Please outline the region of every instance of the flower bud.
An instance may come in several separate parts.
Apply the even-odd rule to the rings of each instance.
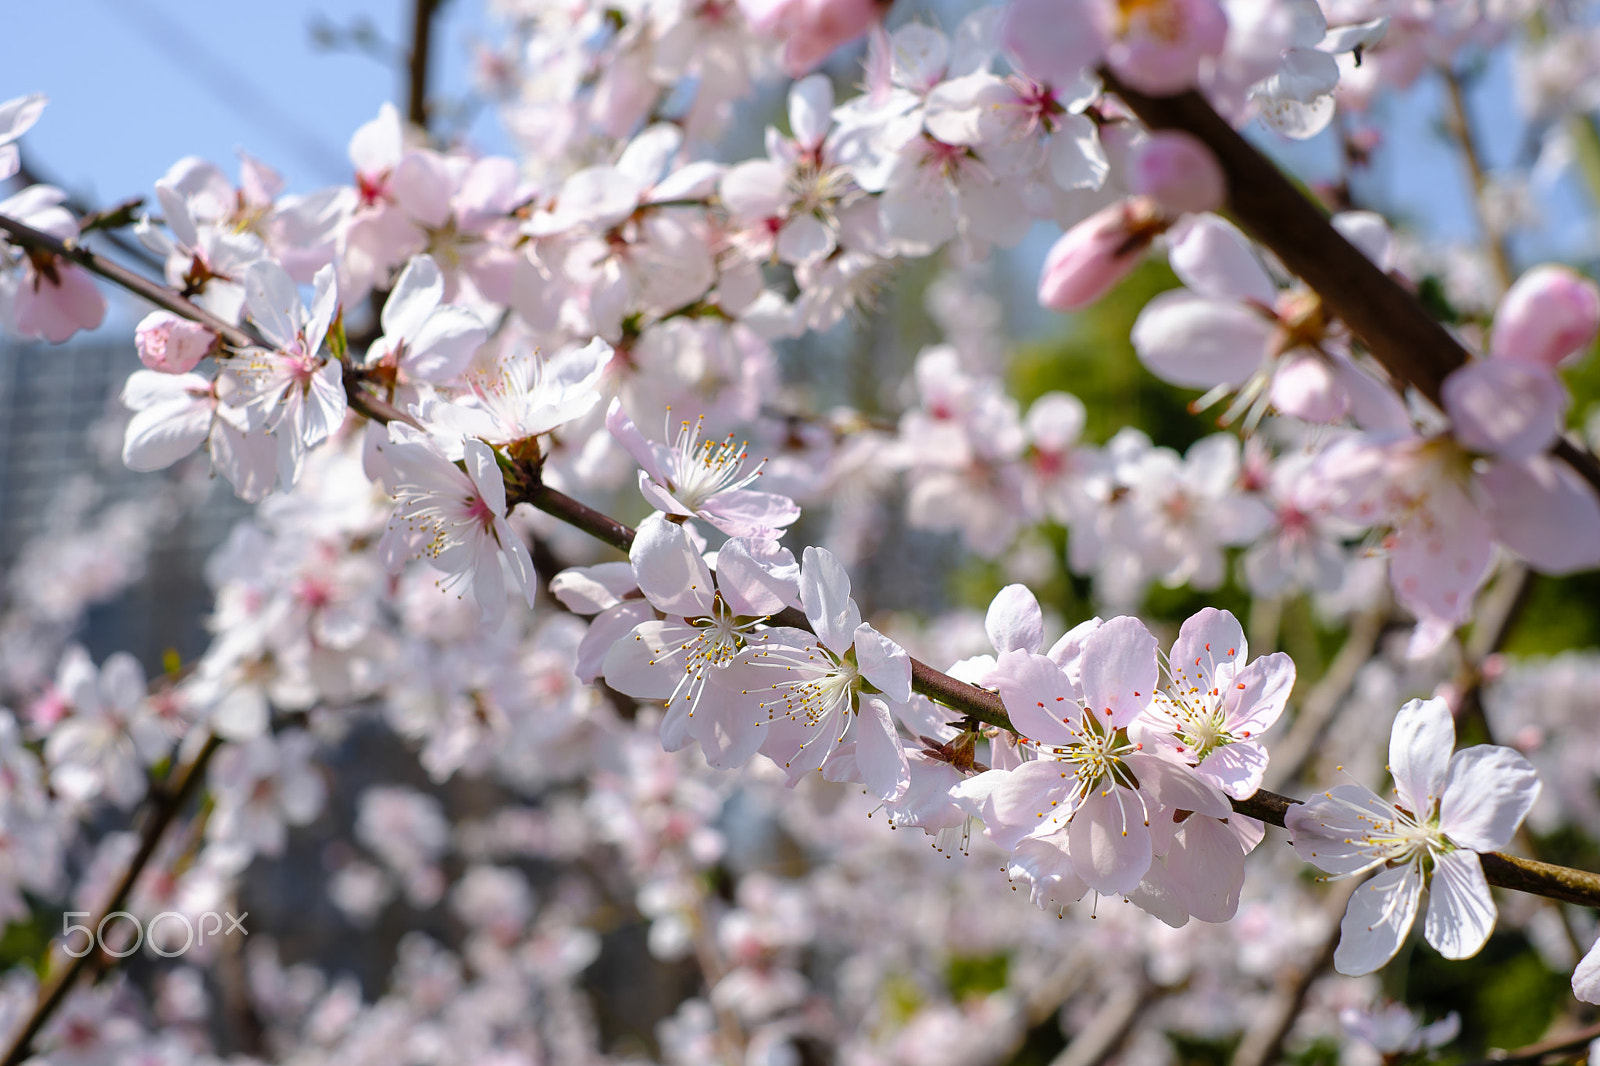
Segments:
[[[172,374],[181,374],[190,372],[211,349],[217,337],[206,327],[164,311],[156,311],[144,318],[136,329],[135,341],[141,361],[150,370]]]
[[[1129,186],[1134,193],[1151,198],[1169,215],[1209,211],[1221,206],[1225,199],[1226,183],[1220,166],[1208,148],[1192,135],[1178,131],[1164,131],[1151,133],[1132,153]]]
[[[740,0],[743,10],[757,32],[778,37],[785,41],[784,66],[790,77],[799,78],[817,68],[836,49],[866,34],[885,14],[888,5],[877,0],[779,0],[775,3]]]
[[[1600,329],[1600,286],[1564,267],[1545,265],[1528,270],[1512,287],[1499,304],[1492,328],[1489,349],[1491,356],[1541,363],[1553,368],[1591,345]]]
[[[1043,266],[1038,291],[1040,305],[1058,311],[1076,311],[1098,300],[1138,264],[1153,238],[1167,228],[1155,204],[1147,199],[1135,198],[1112,204],[1067,230],[1051,249]]]

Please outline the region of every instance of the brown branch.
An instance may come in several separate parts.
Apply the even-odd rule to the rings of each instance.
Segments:
[[[428,127],[428,85],[429,63],[434,18],[441,0],[414,0],[411,45],[406,64],[407,117],[410,123],[426,131]]]
[[[23,247],[48,252],[66,259],[167,311],[203,325],[219,335],[231,347],[242,349],[259,343],[243,330],[224,321],[164,286],[148,279],[74,242],[66,242],[9,217],[0,214],[0,230]]]
[[[1229,211],[1256,241],[1272,251],[1289,271],[1301,278],[1317,293],[1328,310],[1346,323],[1378,361],[1398,379],[1411,385],[1442,410],[1441,389],[1445,377],[1468,361],[1467,351],[1413,296],[1331,226],[1327,217],[1195,90],[1171,97],[1151,97],[1124,86],[1109,70],[1100,71],[1103,81],[1149,129],[1185,131],[1205,143],[1219,162],[1226,179]],[[1551,450],[1600,492],[1600,460],[1564,438]]]
[[[1552,1055],[1580,1051],[1600,1036],[1600,1023],[1561,1036],[1555,1037],[1514,1050],[1501,1053],[1490,1052],[1492,1057],[1466,1064],[1466,1066],[1518,1066],[1537,1063]]]
[[[1472,184],[1472,208],[1501,291],[1509,289],[1515,278],[1504,235],[1490,217],[1485,199],[1490,183],[1474,133],[1468,112],[1460,78],[1449,66],[1441,66],[1440,73],[1445,84],[1449,115],[1445,124],[1458,143]]]
[[[153,856],[166,830],[203,778],[207,764],[222,742],[211,733],[188,765],[174,770],[162,784],[151,789],[149,812],[140,830],[139,847],[97,918],[95,929],[106,915],[122,909],[137,880]],[[32,1042],[47,1021],[64,1001],[77,979],[95,955],[92,950],[75,957],[57,953],[51,948],[51,972],[42,985],[33,1011],[13,1036],[0,1062],[0,1066],[17,1066],[29,1057]]]
[[[1123,975],[1123,980],[1112,985],[1104,1003],[1085,1027],[1074,1034],[1069,1044],[1051,1061],[1050,1066],[1097,1066],[1115,1053],[1131,1033],[1140,1016],[1149,1005],[1172,990],[1156,985],[1140,970]]]
[[[1328,925],[1320,946],[1312,957],[1293,961],[1278,976],[1272,998],[1256,1012],[1254,1022],[1247,1030],[1231,1061],[1230,1066],[1264,1066],[1280,1060],[1279,1053],[1303,1007],[1312,985],[1331,967],[1341,933],[1341,917],[1361,880],[1352,877],[1324,899],[1320,910]]]

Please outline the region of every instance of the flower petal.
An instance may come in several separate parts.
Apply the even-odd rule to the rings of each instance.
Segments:
[[[664,612],[685,617],[699,617],[711,614],[714,592],[711,572],[681,526],[657,512],[641,522],[629,554],[640,589],[654,606]]]
[[[1521,754],[1507,747],[1480,745],[1457,751],[1450,761],[1440,809],[1440,828],[1453,843],[1476,852],[1496,850],[1510,842],[1518,827],[1539,796],[1541,785],[1536,769]]]
[[[1425,701],[1414,698],[1402,707],[1393,724],[1389,747],[1389,765],[1401,803],[1420,820],[1431,818],[1436,804],[1443,795],[1455,740],[1454,724],[1447,702],[1440,697]]]
[[[1091,791],[1073,815],[1069,829],[1069,848],[1075,871],[1091,888],[1104,893],[1125,894],[1134,890],[1150,868],[1153,856],[1144,803],[1137,793],[1114,786]]]
[[[1477,853],[1465,850],[1459,850],[1437,857],[1429,886],[1430,898],[1424,931],[1425,939],[1447,959],[1464,959],[1476,954],[1486,942],[1494,927],[1497,914]]]
[[[863,782],[871,792],[887,802],[898,800],[905,792],[910,782],[909,764],[888,706],[883,700],[868,696],[861,699],[855,730],[857,766]]]
[[[910,700],[912,694],[910,657],[904,649],[866,623],[861,623],[854,632],[853,639],[859,669],[865,679],[884,693],[892,702],[904,704]]]
[[[1384,870],[1358,887],[1352,896],[1341,924],[1340,942],[1335,952],[1334,964],[1337,971],[1348,976],[1361,976],[1377,970],[1394,956],[1414,923],[1422,888],[1422,875],[1418,865],[1414,862]]]
[[[1156,639],[1139,620],[1130,616],[1120,616],[1106,622],[1095,630],[1086,643],[1082,669],[1082,686],[1086,705],[1106,723],[1114,727],[1126,726],[1150,704],[1159,675]]]
[[[816,634],[823,644],[836,654],[843,655],[852,644],[856,630],[861,624],[860,610],[850,596],[850,581],[847,571],[834,554],[826,549],[807,546],[803,552],[800,580],[800,596],[807,616]]]
[[[1002,653],[1016,649],[1037,653],[1043,645],[1043,621],[1041,609],[1033,593],[1025,585],[1013,584],[1001,590],[990,604],[985,621],[986,631],[996,651]]]

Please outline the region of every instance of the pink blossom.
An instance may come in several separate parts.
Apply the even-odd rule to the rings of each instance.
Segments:
[[[1221,206],[1226,196],[1226,183],[1219,164],[1206,146],[1190,135],[1179,131],[1160,131],[1152,133],[1136,147],[1129,160],[1131,171],[1128,188],[1137,195],[1149,197],[1170,215],[1215,210]]]
[[[698,741],[711,765],[729,767],[745,763],[761,743],[756,716],[747,708],[712,695],[711,683],[734,662],[758,624],[790,604],[798,593],[793,556],[761,540],[732,539],[718,552],[715,578],[686,529],[658,512],[640,524],[629,556],[635,580],[650,605],[667,618],[646,617],[617,638],[604,659],[603,671],[609,685],[632,696],[665,700],[667,714],[661,725],[661,741],[668,751],[680,750],[691,738]],[[637,612],[625,611],[607,624],[606,632]]]
[[[185,374],[194,369],[203,358],[210,353],[217,342],[217,337],[206,327],[163,311],[152,312],[136,327],[135,340],[141,362],[150,370],[171,374]]]
[[[775,539],[799,517],[800,510],[789,497],[748,488],[760,477],[762,464],[746,469],[747,453],[732,435],[720,443],[700,438],[703,422],[682,422],[677,439],[671,446],[646,440],[618,401],[613,401],[607,415],[606,426],[640,465],[638,488],[647,501],[665,513],[701,518],[729,535]]]
[[[741,0],[741,6],[755,31],[782,39],[785,43],[783,64],[790,77],[799,78],[815,69],[837,48],[864,35],[881,20],[885,11],[879,0]]]
[[[1050,249],[1041,272],[1037,296],[1042,306],[1059,311],[1078,310],[1097,301],[1138,265],[1151,240],[1165,228],[1152,201],[1139,199],[1125,200],[1104,209],[1068,230]]]
[[[1398,951],[1414,920],[1423,888],[1432,890],[1425,930],[1426,939],[1448,959],[1466,958],[1478,953],[1494,928],[1496,912],[1477,854],[1506,846],[1539,794],[1540,784],[1532,765],[1509,748],[1482,745],[1451,753],[1455,743],[1454,723],[1443,699],[1409,701],[1398,713],[1390,739],[1389,756],[1397,802],[1386,801],[1358,784],[1341,785],[1290,809],[1285,820],[1300,856],[1336,877],[1355,876],[1375,869],[1381,871],[1358,889],[1347,907],[1334,964],[1341,973],[1357,976],[1377,970]]]
[[[1503,297],[1495,313],[1489,344],[1490,356],[1524,360],[1553,368],[1571,361],[1588,349],[1600,331],[1600,286],[1564,267],[1545,265],[1526,271]]]

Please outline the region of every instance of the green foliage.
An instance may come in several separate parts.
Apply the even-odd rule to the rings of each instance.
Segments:
[[[1153,296],[1176,286],[1178,281],[1164,261],[1152,258],[1143,263],[1111,294],[1071,319],[1070,329],[1063,337],[1024,348],[1013,361],[1011,391],[1025,407],[1047,391],[1065,390],[1079,397],[1087,409],[1086,439],[1101,444],[1125,425],[1145,429],[1155,443],[1182,450],[1214,429],[1209,415],[1191,415],[1187,405],[1198,394],[1163,383],[1140,364],[1129,339],[1134,320]]]
[[[0,934],[0,973],[19,966],[27,966],[37,972],[41,972],[47,956],[52,930],[47,923],[45,909],[35,907],[30,912],[28,919],[11,923]],[[60,916],[56,914],[53,919],[59,924]]]
[[[1283,1060],[1293,1066],[1338,1066],[1341,1060],[1341,1045],[1339,1041],[1322,1036],[1303,1048],[1286,1055]]]
[[[1503,930],[1496,933],[1481,953],[1465,961],[1446,960],[1429,948],[1418,947],[1411,952],[1407,967],[1389,967],[1384,976],[1392,980],[1403,975],[1404,987],[1405,1001],[1431,1021],[1455,1009],[1463,1018],[1458,1048],[1470,1055],[1478,1055],[1490,1047],[1517,1048],[1542,1038],[1558,1011],[1571,1001],[1568,974],[1548,971],[1523,935]]]
[[[1173,1062],[1178,1066],[1226,1066],[1231,1060],[1239,1042],[1238,1038],[1222,1039],[1207,1039],[1181,1034],[1169,1033],[1168,1038],[1174,1049]]]
[[[946,966],[946,979],[952,999],[958,1002],[971,997],[981,997],[1006,989],[1009,975],[1009,955],[1005,953],[995,953],[988,955],[958,955],[950,957]]]

